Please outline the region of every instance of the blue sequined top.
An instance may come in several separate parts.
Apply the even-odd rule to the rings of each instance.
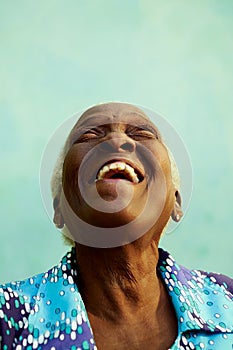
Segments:
[[[35,349],[52,350],[61,349],[80,350],[97,349],[85,307],[77,286],[74,280],[79,280],[75,268],[75,251],[73,249],[66,254],[58,265],[46,272],[22,281],[10,283],[0,286],[0,349],[7,350],[14,349],[19,350],[23,349],[30,350]],[[186,350],[191,349],[200,350],[204,349],[211,350],[233,350],[233,280],[225,276],[196,270],[190,270],[177,264],[168,253],[160,248],[160,257],[158,265],[158,269],[173,303],[177,318],[178,326],[178,336],[170,350]]]

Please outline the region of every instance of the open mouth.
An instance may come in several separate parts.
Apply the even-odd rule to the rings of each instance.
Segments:
[[[135,184],[140,183],[143,179],[144,177],[141,172],[137,169],[126,163],[122,161],[112,161],[107,164],[103,165],[99,170],[96,177],[96,181],[110,179],[122,180],[126,180],[131,182]]]

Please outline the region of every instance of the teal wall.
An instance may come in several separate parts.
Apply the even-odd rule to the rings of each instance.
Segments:
[[[173,253],[180,262],[188,266],[223,272],[233,276],[233,232],[232,228],[233,194],[233,137],[232,97],[233,73],[233,2],[228,0],[166,1],[149,0],[111,1],[82,1],[78,0],[62,1],[22,1],[1,1],[0,6],[0,43],[1,47],[0,84],[0,142],[1,161],[0,202],[1,234],[0,257],[0,282],[22,278],[42,271],[56,263],[67,249],[45,213],[40,196],[39,179],[40,160],[45,146],[52,132],[65,119],[74,113],[96,103],[113,100],[125,101],[146,106],[163,114],[176,128],[186,143],[192,160],[194,175],[194,186],[192,202],[183,223],[170,235],[164,237],[162,245]]]

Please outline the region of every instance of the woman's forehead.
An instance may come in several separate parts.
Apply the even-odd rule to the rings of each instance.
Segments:
[[[137,107],[133,105],[122,103],[108,103],[106,104],[98,105],[91,108],[84,112],[79,119],[75,125],[75,127],[80,127],[84,125],[97,125],[111,123],[130,123],[134,124],[145,122],[155,126],[149,118],[142,110]]]

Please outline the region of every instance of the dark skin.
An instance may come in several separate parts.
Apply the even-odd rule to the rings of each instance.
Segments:
[[[148,193],[147,181],[156,188],[165,180],[167,190],[163,209],[158,219],[154,222],[153,226],[138,239],[128,244],[113,248],[94,248],[76,243],[76,247],[79,275],[78,284],[88,315],[98,349],[103,350],[137,350],[141,349],[156,350],[165,350],[172,346],[177,336],[177,319],[170,298],[156,269],[159,257],[158,244],[163,230],[170,217],[177,219],[182,216],[179,193],[172,183],[170,161],[165,147],[155,126],[142,111],[132,105],[116,103],[111,103],[94,107],[85,112],[72,131],[70,137],[70,148],[65,158],[63,170],[63,189],[68,202],[75,213],[85,221],[107,228],[125,224],[131,221],[140,214],[144,207]],[[93,153],[97,145],[106,144],[113,160],[126,160],[139,169],[142,176],[139,183],[134,184],[122,179],[109,179],[88,183],[87,195],[92,196],[92,190],[96,185],[99,194],[106,201],[113,201],[116,197],[116,184],[120,181],[126,193],[130,185],[133,190],[133,197],[128,206],[122,210],[109,214],[94,209],[85,202],[74,179],[84,157],[89,151],[91,156],[87,159],[87,163],[96,159],[103,164],[106,149],[97,149],[98,154]],[[55,209],[54,222],[61,227],[64,223],[68,225],[68,219],[64,217],[59,198],[55,198]],[[78,131],[82,129],[86,131],[80,135]],[[163,177],[158,170],[158,165],[162,171]],[[144,176],[149,173],[149,180]]]

